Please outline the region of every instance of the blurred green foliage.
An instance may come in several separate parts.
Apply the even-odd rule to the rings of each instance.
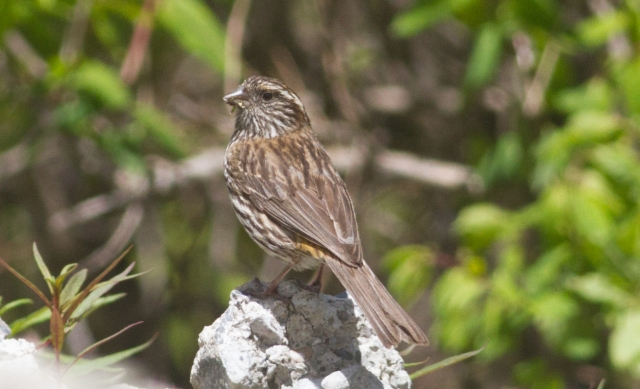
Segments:
[[[636,1],[615,2],[620,7],[597,9],[598,2],[587,2],[596,9],[593,15],[572,25],[561,24],[557,16],[562,3],[554,0],[485,2],[471,1],[424,1],[396,18],[392,27],[400,37],[414,34],[437,23],[456,21],[477,32],[467,66],[465,84],[474,89],[492,82],[501,61],[506,61],[503,54],[506,42],[516,32],[528,35],[539,53],[551,45],[561,45],[558,61],[551,70],[549,88],[539,91],[550,104],[539,122],[542,130],[539,136],[531,136],[526,116],[522,115],[517,129],[500,136],[478,165],[489,192],[486,202],[473,203],[460,211],[454,226],[463,246],[458,249],[459,265],[447,270],[435,283],[432,298],[435,321],[431,334],[443,348],[456,352],[476,348],[488,340],[487,349],[478,357],[491,360],[527,349],[539,349],[519,361],[512,372],[514,381],[530,388],[563,388],[568,365],[553,363],[549,357],[574,363],[606,361],[604,367],[640,378],[640,149],[640,3]],[[505,206],[490,201],[492,190],[513,181],[526,180],[531,191],[531,200],[525,206]],[[597,50],[599,58],[585,78],[576,58]],[[543,345],[529,345],[532,329]],[[537,71],[544,71],[544,53]]]

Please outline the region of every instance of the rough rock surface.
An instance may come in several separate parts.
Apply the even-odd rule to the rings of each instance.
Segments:
[[[51,377],[49,372],[42,371],[38,365],[35,357],[36,351],[35,345],[22,339],[4,339],[0,341],[0,376],[1,378],[0,387],[14,388],[43,389],[55,388],[59,386],[56,381]]]
[[[281,298],[256,298],[264,289],[264,285],[256,281],[245,284],[232,292],[229,307],[213,324],[204,328],[199,337],[199,349],[191,371],[191,382],[195,389],[209,389],[230,388],[234,389],[281,388],[303,389],[390,388],[408,389],[411,385],[410,379],[403,367],[403,360],[395,349],[386,349],[375,334],[359,308],[347,297],[337,297],[310,292],[302,288],[295,280],[282,282],[278,291]]]

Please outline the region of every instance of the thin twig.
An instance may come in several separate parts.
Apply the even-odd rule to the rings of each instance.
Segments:
[[[525,115],[532,117],[538,115],[542,108],[544,100],[544,95],[556,65],[560,56],[561,49],[559,44],[552,40],[546,46],[541,57],[539,65],[533,80],[526,92],[523,108]]]
[[[0,182],[20,173],[28,166],[28,150],[25,144],[21,143],[0,154]]]
[[[100,195],[81,202],[70,208],[54,213],[49,220],[49,226],[53,231],[60,232],[68,229],[73,226],[95,219],[95,217],[103,215],[115,209],[121,208],[137,198],[130,193],[123,190],[117,190],[111,193]]]
[[[72,314],[85,299],[93,290],[93,289],[112,269],[116,267],[119,262],[127,255],[132,248],[131,245],[102,272],[95,278],[75,297],[74,301],[67,309],[62,317],[64,322],[68,321]]]
[[[76,4],[73,10],[71,21],[65,32],[60,50],[60,59],[66,63],[73,63],[77,60],[78,56],[82,49],[89,21],[93,0],[79,0]]]
[[[239,0],[235,1],[230,13],[227,25],[226,38],[225,44],[224,83],[225,92],[231,91],[239,84],[242,71],[241,53],[246,20],[251,4],[251,0]]]
[[[156,7],[156,0],[145,0],[140,11],[126,56],[122,64],[120,71],[120,76],[123,81],[130,85],[136,81],[142,66],[147,48],[149,44],[154,22],[154,15]]]
[[[44,303],[48,308],[52,309],[52,303],[36,286],[14,269],[5,261],[0,257],[0,264],[11,273],[32,290]]]
[[[128,206],[114,232],[104,245],[89,255],[81,264],[91,271],[93,269],[99,269],[105,266],[115,255],[115,253],[122,251],[129,242],[139,227],[144,215],[144,208],[141,203],[135,202]]]
[[[145,322],[143,320],[138,322],[134,323],[127,326],[114,334],[95,343],[84,350],[66,367],[62,373],[63,375],[77,362],[88,353],[93,350],[94,350],[101,345],[111,340],[130,329]]]
[[[431,159],[422,159],[408,153],[393,151],[383,151],[375,159],[377,167],[382,171],[407,178],[427,184],[449,189],[454,189],[466,185],[469,189],[473,191],[479,179],[474,176],[470,168],[459,164]]]
[[[48,65],[31,46],[27,40],[16,30],[10,30],[4,33],[4,42],[10,53],[14,55],[25,67],[32,76],[37,79],[40,79],[44,77],[48,71]]]
[[[629,37],[624,32],[619,32],[609,37],[607,44],[607,48],[612,58],[619,61],[627,59],[631,56],[633,49]],[[616,10],[614,6],[607,0],[589,0],[587,3],[592,12],[600,18],[604,18],[608,14]]]

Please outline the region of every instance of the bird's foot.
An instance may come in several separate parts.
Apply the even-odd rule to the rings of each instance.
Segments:
[[[324,266],[324,262],[323,264],[321,264],[313,278],[310,283],[306,285],[302,284],[301,287],[306,290],[316,293],[320,293],[320,292],[322,288],[322,279]]]
[[[291,301],[288,297],[281,295],[278,291],[278,284],[271,283],[266,286],[256,277],[252,281],[250,284],[247,284],[249,287],[243,290],[243,293],[258,299],[263,300],[268,298],[272,298],[283,302],[288,305],[291,305]]]
[[[300,288],[314,293],[320,293],[322,287],[322,283],[318,280],[314,280],[314,281],[308,284],[299,283]]]

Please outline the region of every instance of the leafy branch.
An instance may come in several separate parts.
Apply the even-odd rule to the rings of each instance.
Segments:
[[[33,249],[34,257],[41,274],[46,283],[50,297],[17,271],[0,257],[0,265],[6,269],[32,290],[46,306],[21,320],[17,320],[10,326],[14,335],[32,325],[49,320],[49,329],[50,335],[43,345],[51,344],[58,370],[60,370],[62,349],[66,335],[73,329],[78,322],[100,307],[118,300],[123,297],[123,293],[104,296],[113,287],[120,282],[137,277],[145,273],[130,274],[135,263],[130,264],[125,270],[104,282],[105,277],[119,264],[130,251],[131,247],[126,250],[103,271],[83,288],[87,275],[86,268],[76,272],[77,267],[75,263],[66,265],[57,277],[51,274],[34,242]],[[114,334],[89,346],[64,368],[63,375],[86,354],[142,322],[138,322],[128,326]],[[9,303],[0,308],[0,314],[19,306],[32,303],[30,299],[21,299]],[[124,358],[149,346],[155,338],[155,336],[149,342],[123,353]],[[111,358],[112,363],[121,360],[122,358]]]

